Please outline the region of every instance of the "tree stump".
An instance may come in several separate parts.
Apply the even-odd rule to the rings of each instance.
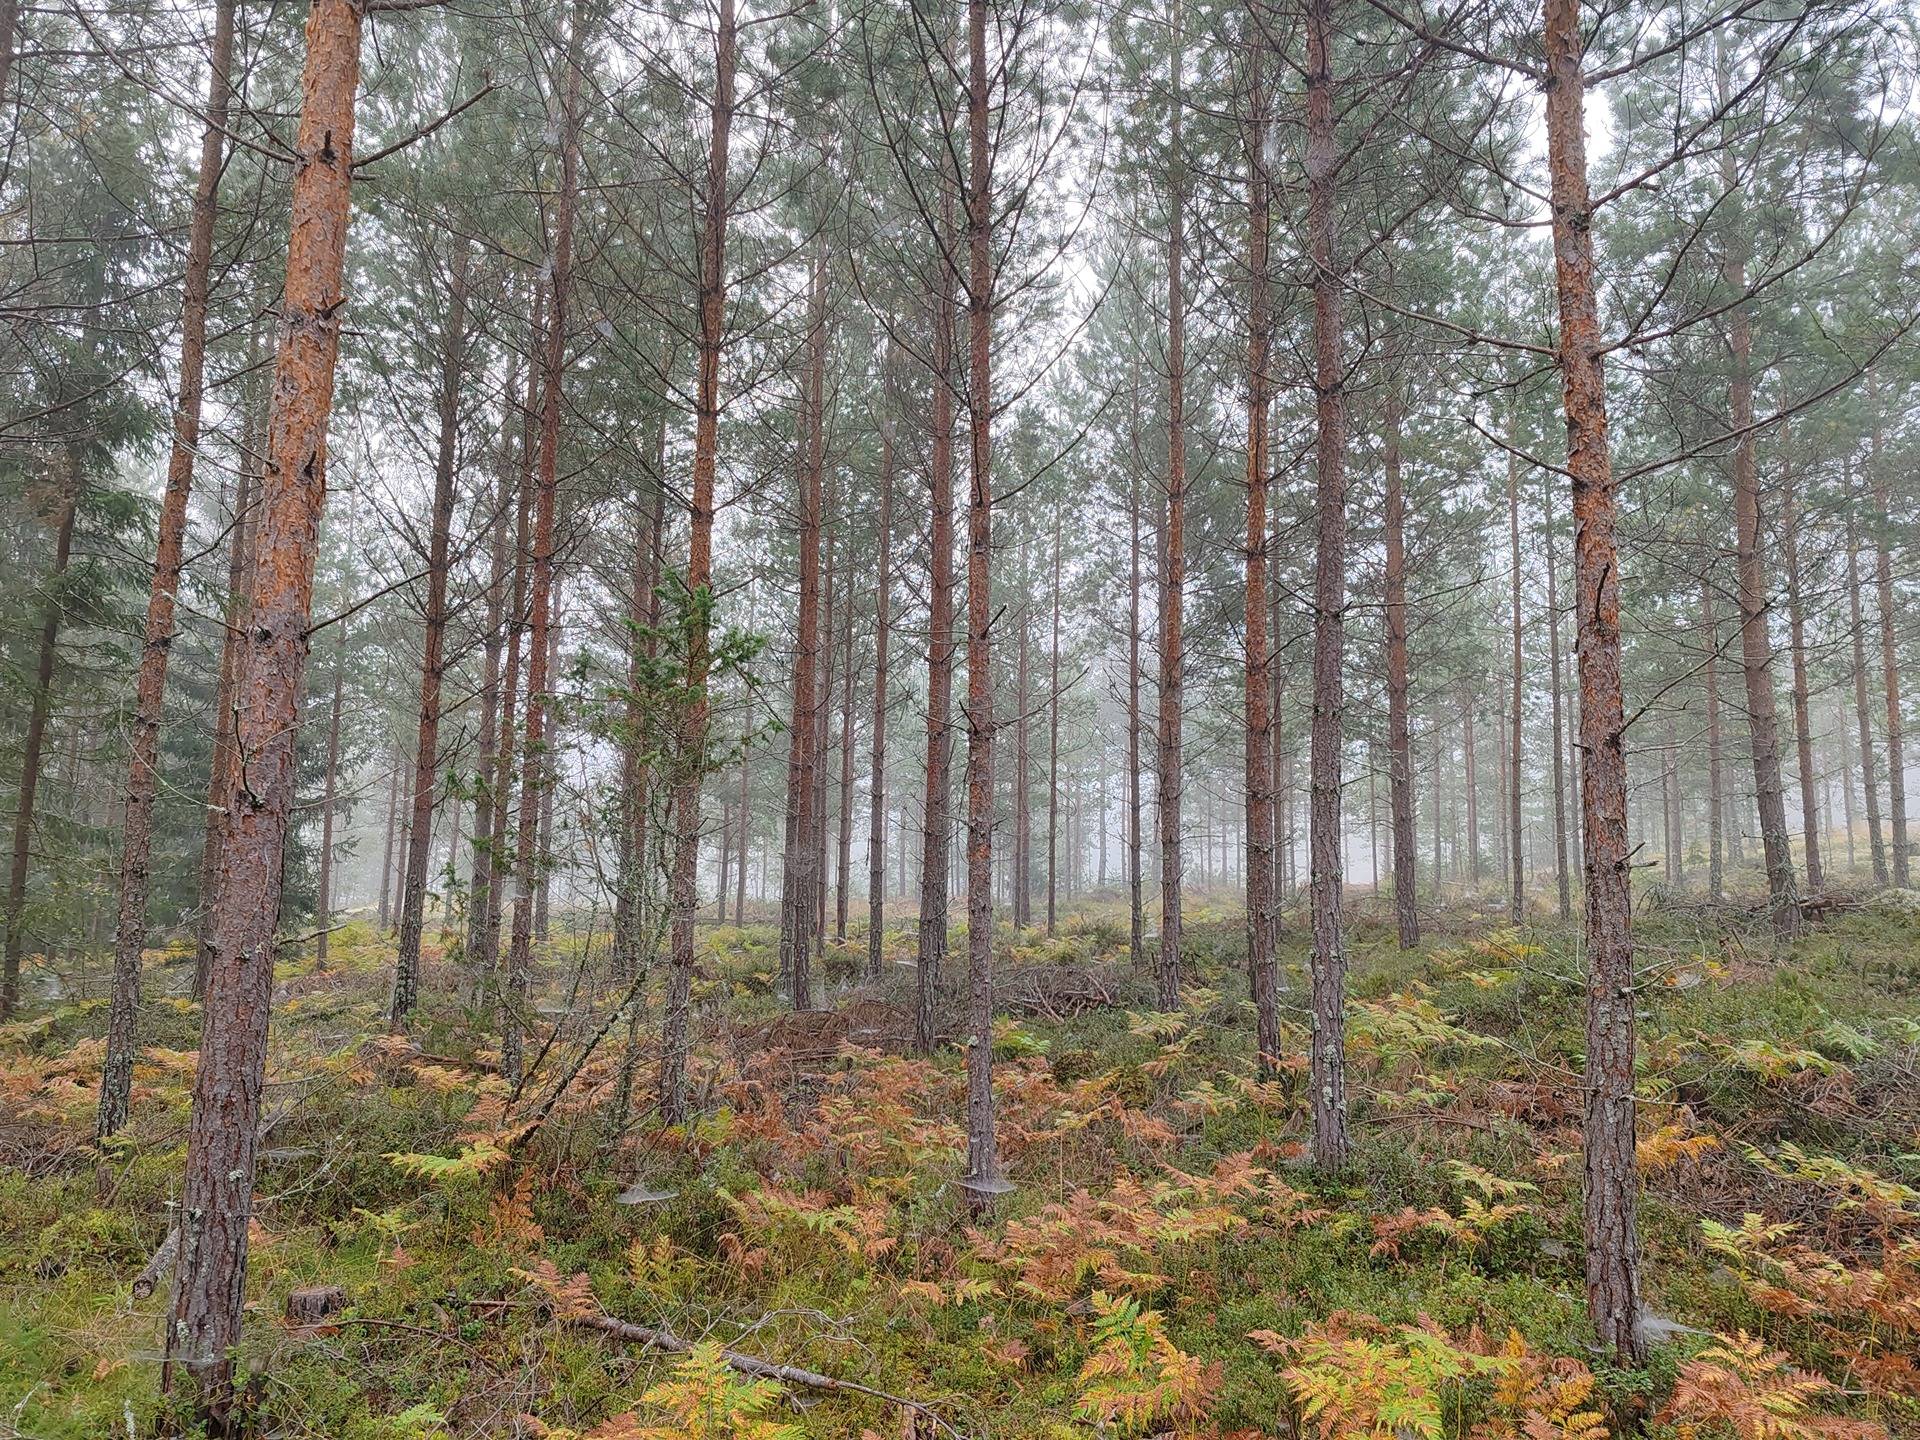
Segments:
[[[285,1320],[295,1330],[311,1332],[327,1325],[332,1317],[347,1307],[347,1296],[343,1288],[337,1285],[322,1285],[300,1288],[291,1292],[286,1300]]]

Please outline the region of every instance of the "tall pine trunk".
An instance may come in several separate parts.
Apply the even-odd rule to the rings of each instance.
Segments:
[[[1705,640],[1704,681],[1704,699],[1707,715],[1709,900],[1717,904],[1722,899],[1724,885],[1723,840],[1725,806],[1720,709],[1718,682],[1719,633],[1713,600],[1713,587],[1710,579],[1703,579],[1701,587],[1701,625]]]
[[[207,107],[196,190],[190,217],[182,309],[180,372],[166,485],[162,500],[130,736],[113,977],[96,1133],[101,1139],[115,1132],[127,1118],[151,874],[152,814],[158,787],[159,732],[195,462],[200,436],[214,237],[228,114],[236,0],[216,0],[210,57]],[[10,50],[11,21],[0,41]]]
[[[1786,478],[1781,521],[1781,548],[1788,589],[1793,711],[1805,865],[1809,891],[1817,895],[1825,889],[1820,840],[1819,807],[1819,780],[1815,768],[1811,727],[1803,597],[1797,531],[1799,522],[1797,484],[1791,474]]]
[[[1001,1173],[997,1151],[991,1074],[993,997],[992,966],[993,695],[990,643],[993,616],[991,588],[992,426],[991,356],[993,311],[992,210],[986,0],[969,0],[967,241],[968,245],[967,298],[969,363],[968,406],[970,456],[968,529],[967,880],[969,947],[966,1066],[967,1167],[963,1183],[974,1209],[983,1209],[1010,1186]]]
[[[1519,496],[1519,465],[1516,453],[1508,451],[1508,501],[1511,572],[1510,583],[1511,671],[1509,734],[1506,756],[1507,845],[1510,862],[1510,917],[1516,926],[1524,919],[1526,861],[1523,844],[1522,797],[1524,642],[1521,583]],[[1518,396],[1516,391],[1513,403],[1517,412]]]
[[[834,934],[837,943],[844,945],[847,941],[854,774],[853,680],[854,676],[853,575],[849,564],[841,607],[840,744],[839,802],[837,818],[834,908],[835,912]]]
[[[1130,924],[1130,968],[1137,974],[1144,961],[1144,847],[1141,766],[1142,704],[1141,639],[1141,565],[1139,476],[1137,468],[1129,474],[1129,612],[1126,763],[1127,771],[1127,864]]]
[[[1885,887],[1890,881],[1879,800],[1869,698],[1857,531],[1849,510],[1846,537],[1852,687],[1858,733],[1863,794],[1869,834],[1869,849],[1875,884]]]
[[[688,700],[683,717],[673,804],[673,857],[669,880],[669,969],[658,1088],[660,1115],[669,1124],[680,1123],[687,1114],[686,1081],[696,910],[701,785],[700,760],[705,751],[709,714],[710,637],[706,608],[711,599],[712,547],[720,401],[720,360],[725,328],[725,244],[730,205],[728,156],[734,110],[738,57],[735,0],[717,0],[716,61],[699,248],[698,330],[694,449],[689,504],[689,536],[686,587],[694,609],[686,660]]]
[[[512,431],[519,377],[517,361],[510,361],[506,379],[502,429],[495,464],[495,490],[488,519],[489,565],[485,597],[480,720],[475,763],[475,813],[471,844],[472,875],[463,959],[473,1000],[482,994],[484,973],[478,963],[480,942],[493,901],[492,835],[499,802],[495,770],[500,745],[501,687],[507,617],[509,511],[514,503]]]
[[[1059,891],[1060,767],[1060,683],[1062,546],[1060,505],[1056,502],[1054,509],[1051,602],[1051,629],[1049,649],[1048,789],[1046,891],[1046,934],[1051,937],[1056,933]],[[1072,846],[1073,836],[1069,834],[1069,855],[1078,855]]]
[[[293,805],[301,684],[307,655],[318,522],[324,504],[326,447],[344,302],[343,279],[363,10],[348,0],[316,0],[309,11],[281,317],[246,626],[237,664],[235,745],[247,762],[222,795],[221,867],[210,934],[210,958],[179,1213],[180,1233],[162,1389],[183,1371],[196,1409],[215,1433],[230,1433],[233,1417],[232,1354],[241,1326],[285,844]]]
[[[219,798],[226,792],[234,759],[234,685],[252,553],[253,519],[264,440],[267,388],[249,385],[243,395],[244,415],[239,470],[229,530],[226,599],[220,664],[214,700],[213,736],[197,894],[196,955],[191,995],[196,999],[203,997],[210,956],[211,911],[220,863],[219,844],[223,818]],[[250,369],[257,367],[260,329],[257,323],[249,332],[247,360]],[[384,929],[388,899],[382,891],[381,920]]]
[[[891,416],[881,426],[880,490],[876,541],[878,568],[875,583],[874,618],[875,652],[871,725],[868,842],[868,950],[866,973],[871,980],[882,974],[887,841],[886,728],[888,710],[893,497],[894,479],[894,436]]]
[[[793,664],[785,846],[782,881],[781,972],[789,980],[791,1008],[802,1011],[810,1006],[810,966],[817,902],[819,850],[816,846],[817,773],[825,754],[816,736],[823,722],[820,677],[820,555],[824,445],[825,286],[825,258],[817,253],[812,263],[802,427],[804,442],[799,475],[799,603]]]
[[[1168,278],[1168,463],[1160,602],[1160,673],[1156,773],[1157,819],[1160,850],[1161,924],[1156,981],[1158,1004],[1164,1012],[1180,1008],[1182,931],[1181,891],[1184,863],[1181,831],[1183,702],[1186,474],[1185,433],[1185,193],[1182,148],[1184,102],[1182,76],[1184,53],[1179,32],[1179,0],[1174,1],[1170,96],[1169,143],[1171,210],[1167,248]]]
[[[1897,653],[1891,550],[1889,541],[1890,511],[1890,487],[1880,455],[1880,423],[1877,388],[1874,396],[1875,414],[1869,463],[1875,510],[1875,580],[1881,649],[1881,661],[1886,724],[1889,841],[1893,884],[1903,890],[1911,885],[1907,821],[1899,667]]]
[[[1647,1350],[1638,1326],[1639,1290],[1634,1081],[1635,1015],[1620,625],[1620,598],[1614,481],[1611,466],[1586,153],[1583,54],[1579,0],[1545,0],[1543,30],[1547,77],[1546,114],[1559,325],[1558,343],[1575,527],[1574,603],[1579,677],[1587,962],[1583,1209],[1586,1290],[1590,1318],[1603,1346],[1628,1365],[1643,1364]]]
[[[1316,399],[1316,563],[1314,589],[1313,691],[1310,834],[1312,961],[1310,1089],[1316,1163],[1327,1171],[1345,1168],[1350,1153],[1343,1053],[1346,960],[1341,909],[1343,876],[1341,786],[1344,703],[1343,666],[1347,523],[1346,511],[1344,358],[1342,352],[1342,293],[1335,258],[1337,158],[1332,78],[1332,0],[1309,0],[1306,10],[1308,241],[1314,272],[1313,364]]]
[[[424,621],[423,654],[414,763],[413,817],[402,893],[400,933],[389,1019],[390,1029],[401,1032],[418,1000],[420,959],[433,813],[436,803],[442,692],[446,668],[445,636],[448,620],[449,555],[454,504],[460,397],[463,381],[469,246],[463,238],[455,243],[447,316],[441,334],[441,367],[434,491],[427,570],[428,592]]]
[[[553,227],[545,330],[541,337],[541,405],[534,482],[530,568],[526,698],[515,850],[515,886],[508,960],[501,1066],[503,1077],[516,1086],[524,1080],[524,1028],[527,1021],[539,860],[539,834],[551,771],[547,730],[560,420],[565,373],[579,146],[579,101],[586,10],[581,3],[570,22],[558,129],[560,172]]]
[[[11,860],[4,912],[4,962],[0,972],[0,1022],[13,1016],[18,1006],[20,975],[24,953],[26,896],[34,826],[36,796],[42,767],[60,625],[65,613],[65,587],[83,475],[77,442],[64,442],[59,455],[66,471],[53,523],[54,547],[45,585],[45,602],[26,732],[24,739],[12,840]]]
[[[334,905],[334,835],[336,798],[343,712],[347,631],[344,621],[337,637],[333,669],[321,814],[322,831],[317,876],[315,961],[318,968],[325,968],[329,958],[329,936]]]
[[[1552,770],[1554,793],[1554,834],[1558,914],[1563,921],[1571,917],[1571,885],[1565,763],[1565,728],[1563,716],[1560,621],[1557,562],[1557,540],[1553,533],[1552,474],[1546,479],[1543,538],[1546,555],[1547,601],[1546,616],[1549,640],[1552,747]]]
[[[954,654],[954,360],[955,267],[946,263],[945,250],[954,231],[954,185],[942,178],[938,273],[931,299],[931,332],[928,605],[928,686],[915,1013],[915,1049],[930,1054],[934,1041],[933,1002],[946,949],[952,852],[951,769],[953,746],[952,697]]]
[[[1385,489],[1383,512],[1384,538],[1384,570],[1390,812],[1394,869],[1394,894],[1397,940],[1401,949],[1411,949],[1419,943],[1413,779],[1409,701],[1410,686],[1406,612],[1405,507],[1401,454],[1402,392],[1396,379],[1386,395],[1383,458]]]
[[[1268,542],[1270,367],[1269,269],[1271,188],[1266,155],[1270,98],[1263,62],[1267,42],[1265,8],[1257,2],[1249,10],[1247,162],[1249,239],[1246,565],[1244,603],[1245,646],[1243,754],[1244,813],[1247,842],[1246,893],[1249,984],[1256,1011],[1256,1056],[1260,1074],[1270,1075],[1278,1065],[1280,1044],[1276,956],[1274,742],[1268,584]]]

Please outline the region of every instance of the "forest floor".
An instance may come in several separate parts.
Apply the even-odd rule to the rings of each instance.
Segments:
[[[1428,939],[1406,954],[1364,904],[1353,926],[1349,1050],[1357,1148],[1350,1172],[1326,1177],[1306,1165],[1302,1073],[1256,1081],[1240,925],[1226,896],[1197,898],[1189,925],[1187,1007],[1155,1014],[1149,977],[1130,972],[1120,902],[1004,943],[995,1045],[1000,1147],[1016,1190],[975,1220],[961,1197],[961,1049],[910,1057],[908,932],[889,935],[887,979],[835,994],[835,1011],[783,1016],[772,988],[774,934],[766,926],[703,929],[693,1124],[618,1123],[624,1026],[586,1063],[536,1133],[525,1130],[613,1002],[603,956],[558,939],[543,962],[538,1067],[518,1098],[497,1077],[487,1032],[456,1004],[457,970],[430,947],[422,1018],[410,1041],[384,1034],[392,942],[362,922],[335,936],[329,969],[303,954],[283,962],[276,1004],[243,1362],[269,1435],[392,1440],[447,1436],[1066,1437],[1179,1434],[1594,1440],[1607,1432],[1770,1440],[1920,1433],[1920,915],[1896,903],[1843,911],[1786,951],[1706,908],[1640,906],[1643,1237],[1652,1362],[1620,1372],[1595,1355],[1584,1311],[1579,1210],[1582,1029],[1577,930],[1551,921],[1517,932],[1463,907],[1430,917]],[[90,1140],[104,1016],[100,1002],[67,1003],[0,1030],[0,1437],[144,1435],[156,1424],[166,1282],[140,1300],[133,1283],[170,1230],[199,1022],[178,950],[153,954],[133,1124],[103,1157]],[[748,1377],[718,1347],[911,1400]],[[1289,1055],[1302,1055],[1303,938],[1291,924],[1284,955]],[[284,1318],[290,1291],[339,1286],[346,1306],[315,1327]],[[652,1010],[641,1019],[636,1096],[650,1095]],[[828,953],[830,981],[855,974],[866,947]],[[621,1322],[704,1343],[684,1354]]]

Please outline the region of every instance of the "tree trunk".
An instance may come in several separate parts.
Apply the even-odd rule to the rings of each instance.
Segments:
[[[1480,827],[1478,810],[1477,741],[1475,721],[1475,695],[1469,694],[1462,697],[1463,762],[1465,797],[1465,823],[1467,834],[1467,877],[1470,884],[1477,889],[1481,874]]]
[[[1798,501],[1796,480],[1789,474],[1783,499],[1781,546],[1788,587],[1792,676],[1792,696],[1805,863],[1809,890],[1816,895],[1825,890],[1819,831],[1819,781],[1815,770],[1810,715],[1808,670],[1805,649],[1805,622],[1798,545]]]
[[[1137,974],[1144,962],[1144,867],[1143,802],[1141,776],[1141,743],[1142,723],[1140,511],[1139,477],[1137,468],[1129,473],[1129,616],[1126,768],[1127,772],[1127,859],[1130,923],[1130,968]]]
[[[750,772],[749,756],[743,752],[740,767],[739,805],[741,820],[737,830],[737,858],[733,912],[733,922],[736,927],[744,925],[744,909],[746,896],[749,841],[753,829],[750,805]]]
[[[489,855],[488,905],[476,967],[482,994],[490,999],[496,991],[500,936],[505,913],[507,881],[514,868],[506,838],[514,805],[519,704],[528,618],[535,455],[537,451],[536,377],[530,373],[523,407],[516,490],[512,574],[499,728],[499,747],[494,766],[492,789],[494,797]],[[536,347],[544,322],[544,296],[537,292],[531,314],[529,349]]]
[[[1701,624],[1705,639],[1704,684],[1707,716],[1709,864],[1708,894],[1713,903],[1719,903],[1723,894],[1723,830],[1725,805],[1722,760],[1722,740],[1717,670],[1719,640],[1710,579],[1703,579],[1701,587]]]
[[[1247,850],[1246,887],[1249,986],[1256,1008],[1256,1065],[1263,1078],[1276,1072],[1280,1048],[1275,939],[1275,865],[1274,726],[1271,706],[1273,670],[1269,631],[1268,534],[1270,369],[1269,264],[1271,190],[1266,154],[1271,99],[1262,62],[1267,42],[1265,7],[1256,2],[1249,11],[1248,124],[1245,139],[1248,167],[1249,258],[1248,439],[1244,616],[1245,640],[1243,774]]]
[[[400,796],[400,760],[397,753],[389,758],[389,801],[384,834],[379,900],[379,928],[384,933],[388,929],[391,912],[391,885]]]
[[[501,686],[507,607],[509,511],[514,504],[512,429],[520,380],[517,363],[510,360],[500,442],[496,457],[495,493],[487,527],[490,539],[481,688],[481,713],[475,769],[475,814],[472,838],[472,874],[464,958],[474,1001],[483,993],[485,973],[477,962],[493,897],[493,821],[500,802],[495,772],[500,742]]]
[[[1157,816],[1160,848],[1161,924],[1156,983],[1159,1008],[1165,1012],[1180,1009],[1182,950],[1181,889],[1184,865],[1181,834],[1185,549],[1186,471],[1185,436],[1185,297],[1184,274],[1186,203],[1182,143],[1184,58],[1176,3],[1171,64],[1169,151],[1171,202],[1168,243],[1168,465],[1160,606],[1160,676],[1156,774]]]
[[[966,198],[969,261],[966,294],[968,308],[970,472],[968,558],[967,849],[969,952],[966,1058],[968,1162],[963,1184],[976,1211],[1008,1187],[998,1164],[991,1076],[993,995],[992,956],[993,696],[991,666],[991,485],[992,203],[989,138],[989,86],[986,49],[986,0],[968,0],[969,65],[968,76],[969,171]]]
[[[208,975],[179,1215],[182,1231],[162,1385],[168,1389],[177,1365],[185,1374],[194,1407],[214,1433],[229,1433],[233,1413],[232,1350],[240,1334],[285,843],[292,808],[301,684],[307,653],[318,523],[324,500],[326,444],[344,299],[342,286],[363,11],[348,0],[315,0],[308,17],[285,281],[247,624],[238,659],[236,749],[246,760],[220,799],[225,810]]]
[[[1583,1211],[1587,1300],[1599,1341],[1628,1366],[1643,1364],[1647,1350],[1638,1325],[1639,1299],[1634,1081],[1635,1009],[1620,630],[1620,599],[1614,487],[1610,461],[1584,123],[1583,41],[1578,0],[1545,0],[1543,38],[1547,69],[1546,114],[1559,320],[1558,344],[1575,522],[1575,591],[1585,855],[1587,990]]]
[[[196,190],[190,220],[182,307],[180,372],[166,485],[162,500],[130,736],[113,979],[96,1132],[102,1139],[124,1124],[128,1109],[151,872],[152,814],[158,787],[159,734],[195,459],[200,436],[213,245],[229,103],[235,0],[216,0],[208,85],[208,101]],[[10,60],[15,16],[11,2],[0,20],[0,49]]]
[[[555,723],[546,742],[549,757],[544,768],[547,783],[541,792],[539,826],[536,846],[533,938],[535,943],[545,945],[549,938],[552,884],[555,865],[554,832],[558,768],[555,758],[559,749],[558,727]],[[562,577],[556,568],[553,578],[546,655],[547,688],[551,689],[559,674],[559,662],[564,613],[562,598]]]
[[[21,966],[24,953],[26,893],[32,847],[36,798],[48,722],[59,630],[65,611],[65,584],[79,499],[84,480],[76,442],[63,445],[62,457],[67,471],[54,522],[54,551],[45,586],[45,602],[27,730],[23,745],[4,918],[5,931],[4,968],[0,970],[0,1022],[13,1017],[18,1007]]]
[[[697,760],[705,748],[709,714],[710,636],[705,606],[711,599],[711,539],[714,514],[720,396],[719,365],[725,330],[725,238],[730,207],[728,155],[738,60],[735,0],[717,0],[716,61],[699,252],[698,328],[694,450],[689,505],[689,543],[686,582],[695,610],[687,645],[687,703],[682,722],[680,774],[675,777],[670,905],[669,970],[659,1075],[659,1109],[666,1124],[677,1124],[687,1116],[686,1077],[696,912],[701,780]]]
[[[1020,597],[1017,619],[1015,700],[1015,752],[1011,790],[1014,826],[1014,839],[1011,869],[1011,902],[1015,929],[1028,929],[1033,923],[1031,899],[1032,861],[1031,757],[1030,736],[1031,702],[1031,626],[1029,550],[1023,541],[1020,550],[1019,585]]]
[[[567,328],[579,149],[579,95],[586,9],[578,4],[569,28],[558,140],[561,172],[554,216],[546,322],[541,339],[542,394],[534,484],[530,568],[526,698],[515,855],[515,888],[509,951],[501,1066],[502,1076],[516,1087],[523,1079],[523,1048],[532,957],[539,832],[549,777],[547,722],[555,540],[554,527],[561,407],[566,365]]]
[[[433,812],[436,805],[441,701],[445,669],[445,634],[448,618],[447,590],[461,391],[466,379],[463,373],[468,275],[468,242],[456,240],[447,316],[441,335],[441,385],[438,400],[439,425],[427,572],[428,592],[424,621],[423,654],[414,762],[413,815],[402,896],[399,943],[389,1018],[390,1030],[401,1033],[418,1000],[420,958]]]
[[[854,768],[853,687],[853,573],[850,564],[844,578],[841,610],[840,751],[839,800],[836,831],[837,845],[835,883],[835,940],[843,946],[847,940]]]
[[[1879,802],[1868,687],[1859,566],[1859,546],[1853,514],[1849,508],[1846,533],[1850,632],[1852,652],[1852,678],[1859,744],[1862,784],[1869,835],[1869,847],[1875,884],[1883,887],[1890,883]]]
[[[916,984],[915,1047],[920,1054],[930,1053],[934,1043],[933,1002],[946,947],[951,847],[952,692],[954,641],[954,361],[955,267],[944,262],[945,248],[954,230],[954,184],[942,177],[938,274],[932,298],[929,497],[929,599],[927,728]]]
[[[1543,538],[1546,555],[1547,594],[1547,621],[1549,642],[1554,806],[1554,834],[1558,912],[1563,921],[1571,917],[1571,890],[1564,737],[1559,604],[1557,568],[1557,541],[1552,528],[1552,474],[1548,474],[1544,488],[1545,498]]]
[[[828,768],[832,744],[831,722],[836,671],[835,659],[838,573],[836,567],[839,507],[836,481],[829,481],[824,513],[834,516],[834,523],[825,530],[825,556],[817,683],[811,727],[812,826],[806,838],[809,891],[811,954],[823,969],[828,912]],[[824,434],[824,384],[823,380],[821,422]],[[809,984],[801,987],[800,994],[810,996]]]
[[[1522,799],[1524,635],[1522,614],[1518,466],[1517,455],[1508,451],[1508,499],[1511,570],[1510,611],[1511,641],[1511,707],[1506,758],[1507,850],[1510,861],[1510,917],[1517,927],[1524,919],[1526,861],[1522,839]],[[1517,391],[1513,403],[1517,412]]]
[[[1393,382],[1385,399],[1384,470],[1384,586],[1391,828],[1393,837],[1395,914],[1398,946],[1409,950],[1419,943],[1413,779],[1409,701],[1410,688],[1406,606],[1405,507],[1401,459],[1402,395],[1397,382]]]
[[[1751,371],[1752,342],[1749,316],[1743,306],[1733,309],[1729,326],[1730,361],[1729,402],[1731,428],[1738,435],[1732,469],[1740,634],[1752,761],[1773,927],[1778,935],[1791,936],[1801,930],[1801,916],[1785,816],[1772,668],[1773,651],[1768,629],[1765,561],[1761,548],[1761,523]],[[1746,290],[1745,261],[1737,255],[1723,262],[1723,277],[1736,293]],[[1723,176],[1731,159],[1723,157]]]
[[[876,541],[878,568],[875,583],[874,618],[875,651],[870,746],[870,775],[868,853],[868,952],[866,972],[871,980],[882,975],[887,834],[886,729],[889,695],[890,600],[892,558],[891,545],[894,475],[893,422],[890,415],[881,425],[880,491]]]
[[[1306,10],[1307,173],[1309,246],[1315,275],[1313,339],[1316,404],[1317,530],[1314,617],[1310,840],[1312,932],[1311,1099],[1316,1163],[1325,1171],[1343,1169],[1349,1158],[1343,1044],[1346,959],[1342,929],[1341,753],[1344,711],[1343,649],[1346,596],[1346,517],[1344,366],[1341,335],[1342,292],[1334,254],[1337,158],[1331,70],[1332,0],[1309,0]]]
[[[1058,837],[1060,814],[1059,778],[1060,732],[1060,631],[1062,562],[1060,505],[1056,502],[1054,509],[1050,645],[1049,650],[1048,827],[1047,851],[1046,932],[1049,938],[1056,933],[1058,890]]]
[[[1888,537],[1890,521],[1890,487],[1880,460],[1880,419],[1876,386],[1874,397],[1875,411],[1869,466],[1875,506],[1875,575],[1886,720],[1889,837],[1893,884],[1903,890],[1911,886],[1907,824],[1899,666],[1897,656],[1891,550]]]
[[[816,253],[812,269],[804,430],[807,438],[799,482],[799,606],[792,677],[791,734],[782,889],[783,917],[780,941],[780,967],[789,982],[792,1008],[804,1011],[810,1004],[811,931],[816,914],[815,829],[816,770],[822,757],[814,734],[822,717],[819,679],[822,499],[824,444],[825,286],[825,259]]]
[[[1683,842],[1681,831],[1681,803],[1679,779],[1679,744],[1676,718],[1669,712],[1666,725],[1663,776],[1663,814],[1667,877],[1670,884],[1676,888],[1684,884]]]
[[[213,717],[214,730],[197,896],[196,959],[191,993],[195,999],[203,998],[210,953],[212,901],[220,865],[219,842],[223,818],[218,801],[231,783],[231,771],[235,758],[233,735],[235,723],[234,685],[252,553],[253,520],[265,425],[265,387],[249,386],[243,396],[245,411],[241,444],[242,451],[229,535],[227,602]],[[247,359],[250,370],[258,367],[259,324],[249,330]],[[383,894],[382,929],[385,922],[386,901]]]
[[[334,830],[335,802],[340,752],[347,631],[343,621],[336,642],[327,737],[327,747],[321,812],[322,831],[316,900],[316,967],[325,968],[329,958],[329,933],[333,911]]]

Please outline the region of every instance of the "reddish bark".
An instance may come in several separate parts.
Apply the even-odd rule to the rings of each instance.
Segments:
[[[96,1132],[101,1138],[113,1133],[124,1123],[128,1108],[150,884],[152,813],[158,786],[159,732],[195,458],[200,436],[213,245],[224,144],[234,32],[234,0],[216,0],[210,59],[207,110],[196,190],[190,217],[182,310],[180,372],[166,485],[163,493],[131,727],[113,979]],[[0,47],[11,52],[12,18],[0,15]]]
[[[420,957],[433,812],[436,806],[442,688],[446,666],[444,640],[448,617],[447,591],[460,397],[464,374],[468,255],[465,239],[456,242],[447,315],[441,334],[441,367],[434,493],[430,527],[422,668],[414,761],[413,808],[402,895],[399,943],[389,1017],[390,1029],[402,1031],[418,999]]]
[[[698,326],[694,453],[689,501],[689,542],[686,584],[696,612],[689,639],[687,662],[688,701],[682,723],[680,773],[675,778],[672,867],[669,880],[669,972],[659,1082],[659,1108],[667,1123],[678,1123],[686,1115],[686,1075],[700,825],[700,768],[709,722],[708,675],[711,659],[706,607],[711,598],[712,544],[720,399],[719,366],[725,327],[725,242],[729,211],[728,156],[738,61],[735,0],[718,0],[715,74],[699,250]]]
[[[1584,122],[1583,41],[1578,0],[1544,0],[1543,38],[1547,70],[1546,104],[1553,240],[1559,315],[1558,358],[1562,379],[1575,529],[1575,591],[1585,845],[1587,988],[1583,1211],[1587,1307],[1602,1344],[1626,1364],[1639,1365],[1647,1352],[1640,1332],[1634,1103],[1635,1008],[1620,629],[1620,595],[1614,484],[1609,449]]]
[[[1335,257],[1335,192],[1338,166],[1331,75],[1332,0],[1310,0],[1306,10],[1308,235],[1314,274],[1313,348],[1316,402],[1316,495],[1317,529],[1314,614],[1310,837],[1312,954],[1310,1087],[1316,1162],[1325,1170],[1343,1169],[1349,1157],[1343,1046],[1346,961],[1342,920],[1341,756],[1344,710],[1343,654],[1346,595],[1346,516],[1344,363],[1341,336],[1342,292]]]
[[[324,501],[326,445],[344,300],[342,286],[363,11],[349,0],[315,0],[308,15],[285,281],[246,628],[238,660],[236,747],[241,760],[222,799],[221,867],[210,937],[211,953],[179,1215],[181,1236],[162,1388],[182,1371],[209,1429],[226,1434],[233,1411],[232,1349],[240,1333],[285,842],[292,810],[301,681],[307,654],[318,522]]]

